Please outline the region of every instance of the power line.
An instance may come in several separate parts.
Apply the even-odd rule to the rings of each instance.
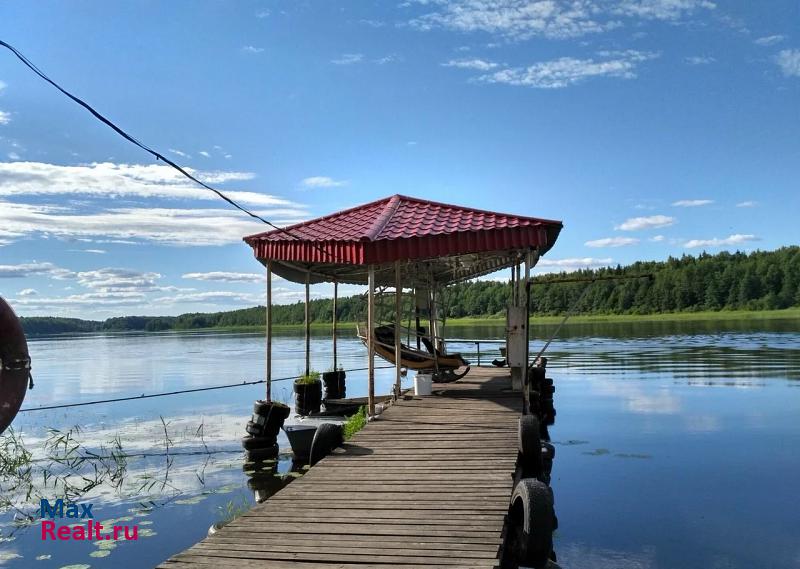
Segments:
[[[16,48],[0,39],[0,46],[7,48],[25,65],[41,78],[70,99],[85,109],[101,122],[109,127],[126,140],[140,148],[173,168],[190,180],[210,191],[237,209],[249,216],[296,240],[302,241],[302,239],[291,232],[278,226],[244,207],[218,190],[197,178],[173,161],[161,153],[135,138],[80,98],[65,89],[49,77]],[[336,260],[330,253],[314,243],[309,243],[325,255]]]
[[[237,383],[220,385],[208,387],[179,390],[174,391],[123,397],[89,401],[28,408],[20,409],[19,413],[37,411],[51,410],[120,402],[153,398],[208,391],[237,387],[257,385],[266,383],[266,380],[255,380]],[[274,382],[294,380],[298,376],[292,376],[270,380]],[[351,372],[368,370],[368,368],[353,368],[355,369],[343,370]],[[374,369],[386,369],[393,368],[396,366],[381,366]]]

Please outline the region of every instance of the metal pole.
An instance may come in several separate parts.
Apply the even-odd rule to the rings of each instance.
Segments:
[[[271,266],[271,261],[267,261],[266,268],[266,359],[265,363],[266,369],[266,402],[271,403],[271,363],[272,355],[271,351],[272,343],[272,312],[271,308],[272,302],[272,294],[271,277],[272,273]]]
[[[310,372],[310,286],[309,281],[310,277],[310,273],[306,271],[305,280],[305,373],[307,376]]]
[[[429,295],[429,318],[430,332],[432,345],[434,349],[433,353],[434,369],[437,376],[439,372],[438,359],[438,348],[437,343],[438,329],[438,325],[436,321],[436,296],[435,287],[433,282],[431,279],[431,285]]]
[[[337,369],[337,308],[338,286],[338,281],[334,279],[334,290],[332,314],[332,331],[333,353],[333,366],[335,372]]]
[[[368,349],[368,411],[369,417],[375,417],[374,384],[374,352],[375,348],[374,341],[374,310],[375,299],[374,295],[375,283],[375,272],[374,265],[370,265],[368,271],[368,318],[367,327]]]
[[[395,396],[399,398],[401,386],[401,338],[400,333],[401,311],[401,298],[402,294],[401,279],[401,272],[400,261],[395,261],[395,285],[396,295],[395,310],[396,314],[394,335],[395,349]]]

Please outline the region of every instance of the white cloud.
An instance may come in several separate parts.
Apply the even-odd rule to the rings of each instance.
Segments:
[[[645,229],[667,227],[673,225],[677,220],[673,217],[661,215],[653,215],[655,216],[639,217],[630,218],[614,228],[618,230],[632,231]]]
[[[473,59],[451,60],[446,63],[443,63],[442,66],[447,67],[453,67],[465,69],[472,69],[482,71],[487,71],[498,67],[499,64],[485,60],[479,59]]]
[[[594,248],[619,247],[639,244],[639,239],[635,238],[619,237],[610,237],[608,238],[602,238],[585,242],[586,246]]]
[[[716,7],[715,3],[705,0],[624,0],[611,5],[610,13],[628,17],[653,20],[676,21],[699,10],[711,10]]]
[[[348,182],[344,180],[336,180],[326,176],[314,176],[305,178],[301,182],[302,186],[309,188],[324,188],[345,186]]]
[[[360,53],[347,53],[342,55],[335,59],[331,60],[331,63],[338,65],[350,65],[354,64],[359,63],[364,59],[364,55]]]
[[[691,65],[705,65],[710,64],[716,61],[715,57],[705,56],[692,56],[684,58],[686,62]]]
[[[736,245],[759,240],[759,238],[752,234],[735,234],[723,239],[714,238],[710,239],[696,239],[687,241],[684,245],[685,248],[712,247],[719,247]]]
[[[374,64],[383,65],[395,62],[402,61],[402,57],[394,54],[391,54],[374,60]]]
[[[168,151],[169,152],[178,156],[189,159],[192,157],[188,154],[178,149],[169,148]]]
[[[758,202],[749,200],[737,203],[735,207],[744,208],[754,207],[758,205]]]
[[[206,151],[200,151],[197,153],[207,158],[210,157],[210,153]]]
[[[358,21],[361,24],[376,28],[384,27],[385,25],[384,21],[369,19],[362,19]]]
[[[118,240],[140,240],[169,245],[202,246],[240,244],[243,236],[265,230],[264,225],[243,216],[235,210],[209,209],[126,208],[114,209],[97,213],[65,213],[60,210],[43,206],[0,202],[0,235],[7,235],[12,238],[27,235],[51,235],[66,238],[97,237]],[[302,219],[304,212],[293,210],[269,210],[262,213],[278,224],[293,222]]]
[[[75,272],[61,268],[49,262],[34,262],[15,265],[0,265],[0,279],[5,278],[27,278],[35,276],[43,276],[59,280],[65,280],[75,278],[77,274]]]
[[[680,207],[696,207],[708,205],[714,203],[714,200],[706,199],[691,199],[687,200],[679,200],[672,203],[673,206]]]
[[[263,48],[250,45],[247,45],[242,47],[242,51],[249,54],[259,54],[264,52],[266,50]]]
[[[654,242],[662,242],[665,240],[665,236],[661,235],[656,235],[648,239],[649,241]]]
[[[11,121],[11,116],[8,112],[0,110],[0,125],[6,125],[10,123]]]
[[[570,38],[609,31],[625,24],[621,19],[677,21],[700,10],[714,9],[715,5],[707,0],[625,0],[614,2],[606,0],[580,0],[559,2],[552,0],[411,0],[404,5],[436,6],[434,10],[412,19],[409,23],[414,28],[425,31],[440,28],[464,32],[485,32],[521,41],[536,36],[554,39]]]
[[[106,293],[129,292],[133,291],[140,292],[150,292],[162,289],[156,282],[162,277],[159,273],[151,272],[144,272],[119,268],[102,268],[97,270],[77,272],[77,283],[98,292]]]
[[[540,259],[536,266],[536,269],[545,269],[541,272],[567,271],[568,272],[583,269],[605,267],[610,265],[614,262],[612,258],[599,258],[585,257],[583,258],[575,258],[553,259],[544,258]]]
[[[123,196],[133,196],[141,198],[190,199],[203,200],[220,200],[215,194],[198,186],[169,166],[157,164],[145,165],[105,163],[96,163],[74,166],[66,166],[36,162],[0,162],[0,196],[45,195],[81,195],[95,197],[113,198]],[[272,195],[245,191],[225,191],[233,199],[244,204],[262,206],[291,206],[292,202]],[[202,171],[187,169],[191,173],[208,184],[222,184],[227,182],[251,180],[256,176],[248,172],[222,171]]]
[[[256,18],[261,19],[267,18],[271,13],[270,10],[265,9],[260,11],[255,14]]]
[[[187,279],[206,281],[223,282],[250,283],[257,283],[265,281],[265,274],[253,273],[229,272],[215,271],[209,272],[199,272],[182,274],[182,278]]]
[[[761,46],[769,46],[774,45],[783,41],[787,38],[783,35],[776,34],[778,35],[773,35],[761,37],[754,40],[754,44]]]
[[[39,292],[32,288],[27,288],[22,290],[17,294],[20,296],[33,296],[39,294],[37,293]]]
[[[208,292],[186,293],[178,294],[157,298],[152,302],[161,304],[192,303],[215,304],[220,302],[246,304],[256,304],[263,302],[263,298],[255,294],[243,293],[228,291],[206,291]]]
[[[0,81],[0,92],[2,92],[7,86],[6,82]]]
[[[775,59],[785,76],[790,77],[800,77],[800,49],[787,49],[779,52]]]
[[[642,62],[658,57],[655,53],[628,50],[623,52],[605,52],[600,55],[606,58],[601,60],[564,57],[549,61],[537,63],[527,67],[502,69],[477,77],[478,81],[489,83],[501,83],[509,85],[551,89],[568,87],[596,77],[611,77],[627,79],[635,78],[637,66]]]
[[[84,249],[83,252],[95,254],[106,254],[107,252],[106,250],[100,249]]]

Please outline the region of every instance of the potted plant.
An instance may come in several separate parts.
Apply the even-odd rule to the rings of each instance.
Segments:
[[[325,399],[343,399],[346,395],[346,383],[345,381],[346,375],[341,365],[340,365],[339,369],[332,367],[326,372],[322,374],[322,378],[325,388]]]
[[[320,379],[320,373],[316,371],[309,371],[308,373],[301,376],[294,381],[295,403],[295,410],[298,415],[306,416],[320,411],[322,398],[322,383]]]

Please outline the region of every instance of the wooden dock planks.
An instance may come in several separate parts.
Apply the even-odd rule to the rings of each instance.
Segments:
[[[521,409],[521,396],[511,392],[507,369],[475,368],[464,378],[455,384],[437,385],[433,396],[402,398],[342,447],[313,467],[309,472],[213,535],[161,564],[160,569],[258,568],[327,569],[417,569],[434,566],[477,569],[498,568],[505,518],[511,494],[517,455],[517,424]]]

